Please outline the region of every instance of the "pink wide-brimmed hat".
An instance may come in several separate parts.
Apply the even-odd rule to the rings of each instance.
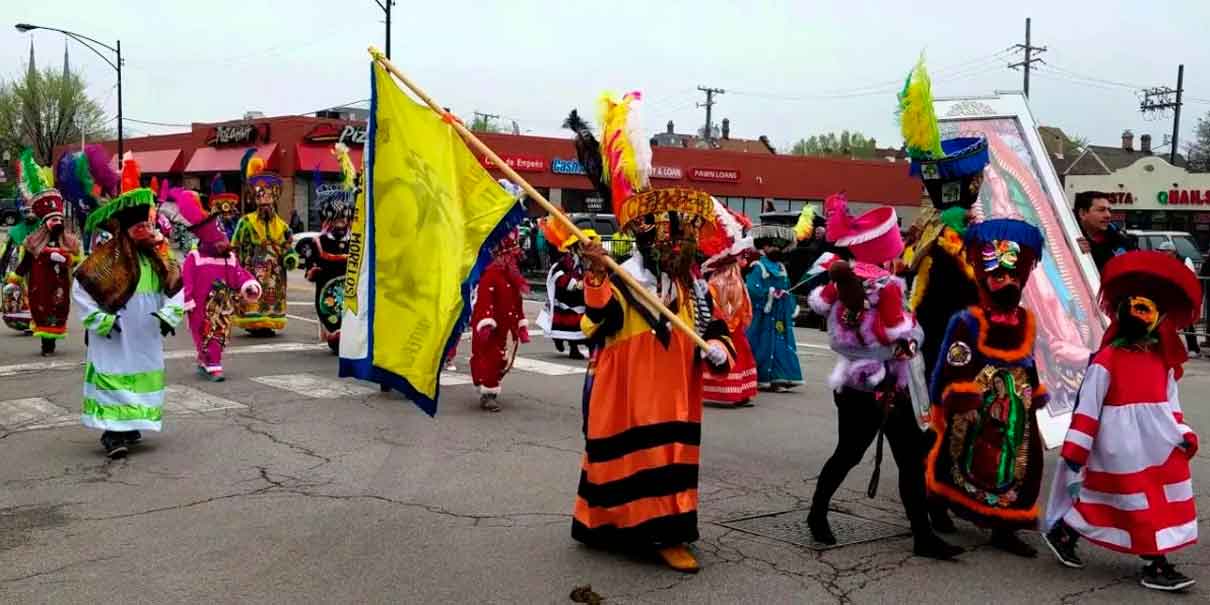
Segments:
[[[843,193],[831,195],[825,202],[827,213],[827,239],[837,246],[848,248],[854,258],[860,262],[881,265],[898,257],[903,252],[904,248],[897,215],[893,208],[885,206],[873,209],[855,218],[848,214],[847,199]]]

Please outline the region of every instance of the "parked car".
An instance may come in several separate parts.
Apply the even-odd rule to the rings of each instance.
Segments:
[[[1158,250],[1161,244],[1167,242],[1172,244],[1177,254],[1183,258],[1188,258],[1194,264],[1195,270],[1200,271],[1204,260],[1204,256],[1192,235],[1186,232],[1170,231],[1127,230],[1127,234],[1135,239],[1139,250]]]
[[[602,246],[616,259],[623,259],[630,256],[633,244],[630,238],[619,234],[619,226],[615,215],[611,214],[587,213],[572,213],[568,215],[572,222],[580,229],[593,229],[602,239]]]
[[[12,226],[17,224],[21,219],[22,213],[19,200],[14,198],[0,200],[0,224],[7,226]]]

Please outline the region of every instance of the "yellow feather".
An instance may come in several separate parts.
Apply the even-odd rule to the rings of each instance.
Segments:
[[[611,95],[607,93],[601,97],[600,105],[602,112],[602,139],[601,144],[603,160],[608,167],[606,181],[617,187],[619,178],[623,180],[631,192],[637,191],[642,188],[634,147],[627,134],[627,130],[630,107],[630,96],[625,96],[619,101],[614,101]]]
[[[924,64],[923,53],[908,77],[903,89],[899,94],[899,116],[902,134],[909,154],[913,159],[940,158],[944,156],[940,143],[940,135],[931,92],[931,82]]]

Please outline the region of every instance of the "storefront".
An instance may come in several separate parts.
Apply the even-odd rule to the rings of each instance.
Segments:
[[[296,209],[311,229],[318,227],[318,208],[323,196],[334,195],[340,167],[332,153],[333,144],[341,141],[349,147],[354,163],[360,166],[367,133],[366,123],[299,116],[291,116],[209,124],[194,124],[190,132],[128,139],[124,146],[133,152],[148,180],[152,175],[208,194],[217,175],[227,191],[240,191],[240,161],[246,149],[254,146],[268,168],[283,176],[283,194],[278,210],[284,218]],[[763,211],[798,212],[806,203],[819,203],[833,193],[845,191],[856,211],[879,204],[895,205],[905,225],[914,219],[924,194],[918,180],[909,177],[907,164],[666,147],[655,147],[651,182],[654,187],[690,187],[705,190],[730,207],[756,220]],[[577,160],[571,135],[557,138],[481,133],[482,140],[545,196],[569,212],[613,213],[609,203],[594,190]],[[479,158],[495,177],[503,178],[485,158]],[[528,205],[531,215],[544,214],[535,204]],[[56,150],[55,157],[77,148],[65,147]],[[104,142],[111,152],[116,151],[114,142]]]
[[[1129,229],[1178,231],[1192,233],[1203,251],[1210,247],[1210,174],[1189,172],[1182,168],[1173,166],[1159,156],[1147,156],[1108,175],[1067,175],[1065,185],[1068,197],[1073,203],[1076,194],[1083,191],[1102,191],[1109,194],[1115,221]]]

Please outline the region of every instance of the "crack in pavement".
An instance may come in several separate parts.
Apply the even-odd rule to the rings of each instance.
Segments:
[[[10,584],[45,576],[53,575],[78,566],[92,564],[120,558],[117,554],[102,557],[73,562],[52,569],[16,577],[0,579],[0,585]]]
[[[1119,586],[1129,581],[1138,579],[1136,574],[1131,574],[1118,577],[1107,583],[1089,588],[1084,590],[1062,595],[1057,602],[1061,605],[1069,605],[1077,602],[1097,592]]]

